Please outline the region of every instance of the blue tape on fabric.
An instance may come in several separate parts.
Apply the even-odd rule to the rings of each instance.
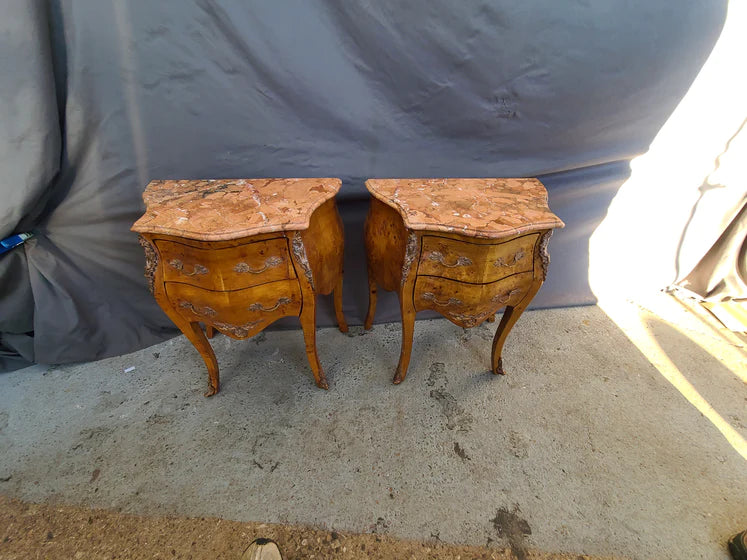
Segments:
[[[28,232],[30,233],[22,233],[13,235],[0,241],[0,254],[3,254],[9,251],[15,247],[24,243],[27,239],[31,238],[35,234]]]

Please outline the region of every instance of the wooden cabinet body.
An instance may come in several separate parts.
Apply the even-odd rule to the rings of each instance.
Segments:
[[[253,336],[281,317],[298,316],[301,322],[308,359],[317,385],[325,390],[328,385],[318,357],[315,338],[316,318],[316,295],[334,293],[335,310],[340,330],[347,331],[342,307],[343,228],[334,198],[340,180],[308,180],[310,189],[319,181],[324,187],[303,196],[303,188],[291,198],[284,188],[288,180],[246,180],[226,196],[225,189],[215,190],[221,183],[236,186],[239,180],[207,182],[203,181],[152,182],[144,196],[148,207],[145,216],[134,225],[146,254],[146,276],[157,303],[198,350],[206,363],[209,375],[208,397],[219,391],[219,370],[216,357],[208,340],[216,330],[238,340]],[[251,215],[265,213],[259,225],[252,230],[250,220],[240,220],[241,211],[250,212],[252,203],[258,206]],[[293,221],[277,210],[292,204],[298,211]],[[174,196],[163,201],[159,194],[168,189]],[[262,198],[269,198],[268,209],[262,210]],[[192,220],[188,230],[183,222]],[[218,194],[208,204],[203,201]],[[202,331],[201,324],[206,326],[207,335]],[[252,197],[243,197],[248,189]],[[179,236],[177,226],[184,228]]]
[[[492,322],[497,311],[506,308],[493,341],[491,371],[503,375],[502,350],[509,332],[541,286],[546,276],[549,260],[547,245],[553,229],[564,225],[546,206],[546,192],[539,181],[528,179],[482,179],[369,180],[366,184],[373,197],[365,228],[369,284],[369,307],[364,328],[371,328],[375,312],[377,287],[398,293],[402,318],[403,338],[400,359],[394,378],[395,385],[405,380],[411,352],[416,311],[435,310],[460,327],[473,327],[487,320]]]

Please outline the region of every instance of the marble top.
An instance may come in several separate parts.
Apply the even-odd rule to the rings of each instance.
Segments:
[[[314,210],[337,193],[342,183],[338,178],[264,178],[258,179],[162,180],[150,181],[143,194],[147,212],[131,227],[132,231],[143,233],[158,233],[206,241],[220,241],[279,231],[303,230],[308,228],[310,217]]]
[[[366,185],[372,196],[393,207],[401,214],[408,229],[447,232],[482,238],[502,238],[540,229],[561,228],[565,225],[548,207],[547,192],[543,184],[536,178],[443,178],[439,179],[368,179]]]

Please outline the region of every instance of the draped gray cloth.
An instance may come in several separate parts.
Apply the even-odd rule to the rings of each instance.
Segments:
[[[588,239],[629,171],[628,160],[642,153],[687,90],[718,37],[726,12],[726,0],[709,2],[583,1],[432,0],[364,2],[337,0],[235,1],[0,0],[0,196],[0,236],[33,229],[37,237],[0,258],[0,366],[7,369],[34,361],[49,363],[88,360],[128,352],[172,336],[176,331],[148,293],[142,273],[143,255],[129,227],[143,211],[141,192],[150,179],[255,177],[336,176],[344,180],[339,202],[346,229],[345,311],[351,323],[361,323],[367,301],[362,229],[368,198],[362,182],[369,177],[541,176],[549,189],[551,207],[568,225],[551,240],[552,264],[547,282],[535,300],[536,306],[567,306],[594,302],[587,280]],[[393,298],[382,296],[377,321],[395,320],[399,314]],[[332,324],[331,301],[322,300],[319,324]],[[284,319],[280,327],[298,324]]]
[[[732,220],[717,240],[693,269],[675,284],[685,288],[705,301],[716,302],[735,300],[747,300],[747,201]]]

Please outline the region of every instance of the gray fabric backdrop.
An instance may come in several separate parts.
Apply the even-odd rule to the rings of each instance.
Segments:
[[[344,181],[339,201],[346,228],[345,310],[351,323],[360,323],[366,304],[365,269],[361,238],[367,203],[364,178],[396,176],[541,176],[549,188],[551,206],[568,226],[551,240],[552,263],[548,281],[535,300],[537,306],[566,306],[593,302],[587,281],[588,239],[629,170],[628,160],[643,152],[686,91],[716,41],[725,17],[726,1],[576,0],[572,1],[442,0],[359,2],[340,0],[218,1],[0,0],[0,236],[33,229],[38,237],[0,259],[0,367],[9,368],[33,361],[48,363],[87,360],[134,350],[175,334],[172,326],[152,300],[142,276],[143,255],[129,227],[142,211],[141,192],[150,179],[291,176],[338,176]],[[377,320],[397,319],[395,299],[383,297]],[[322,301],[320,323],[331,323],[330,302]]]

